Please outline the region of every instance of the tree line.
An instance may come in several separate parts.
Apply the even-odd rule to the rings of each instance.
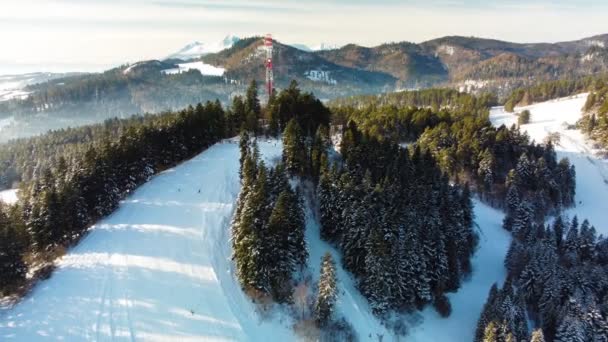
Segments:
[[[583,108],[584,114],[583,118],[579,121],[578,125],[584,133],[603,149],[608,148],[608,80],[603,82],[598,82],[593,90],[589,95]]]
[[[232,236],[233,258],[236,264],[237,276],[244,290],[255,298],[271,296],[274,301],[282,303],[291,300],[295,286],[293,275],[304,267],[308,257],[308,253],[304,238],[305,225],[303,208],[299,193],[291,188],[284,166],[280,164],[273,168],[267,168],[260,158],[256,142],[252,141],[245,130],[241,135],[240,145],[241,153],[241,188],[232,225]]]
[[[542,336],[544,340],[565,342],[576,341],[608,341],[608,239],[597,235],[595,228],[585,219],[580,226],[576,216],[569,222],[558,216],[551,225],[545,225],[531,215],[516,222],[519,227],[509,248],[505,262],[508,273],[506,282],[500,290],[495,284],[491,290],[478,324],[476,336],[476,341],[492,342],[497,341],[521,340],[529,339],[526,317],[532,321],[537,330],[533,334],[532,339]]]
[[[442,316],[450,315],[451,308],[445,293],[457,290],[463,277],[471,272],[470,258],[477,243],[477,237],[473,229],[473,209],[468,188],[450,184],[437,165],[432,155],[417,148],[408,151],[388,141],[380,141],[358,130],[352,121],[345,130],[340,147],[343,162],[332,167],[324,163],[317,191],[320,213],[322,238],[332,243],[342,252],[344,267],[353,274],[361,291],[369,301],[375,313],[382,317],[393,311],[404,312],[413,309],[421,309],[425,304],[433,303]]]
[[[487,101],[466,101],[476,105],[472,106],[466,105],[443,109],[438,112],[414,107],[402,108],[391,106],[346,107],[340,109],[347,119],[355,122],[361,131],[381,141],[390,141],[394,143],[413,142],[432,154],[441,170],[454,181],[461,183],[469,182],[480,195],[483,200],[496,207],[505,207],[507,194],[513,183],[518,164],[526,162],[531,164],[525,175],[520,175],[519,179],[526,178],[525,184],[520,195],[535,203],[540,216],[572,205],[574,196],[574,170],[566,159],[558,162],[552,143],[538,144],[532,143],[526,133],[522,133],[515,127],[494,127],[489,120]]]
[[[27,269],[35,264],[47,264],[62,249],[76,242],[87,230],[90,225],[115,210],[120,200],[157,172],[173,165],[192,156],[226,136],[225,112],[219,102],[208,102],[177,112],[169,112],[161,115],[140,117],[94,126],[51,133],[43,137],[20,141],[23,147],[17,148],[14,143],[8,145],[14,160],[25,160],[24,154],[30,153],[29,162],[24,162],[23,173],[31,172],[20,185],[19,200],[15,206],[0,206],[0,252],[0,267],[1,291],[6,294],[16,290],[24,283]],[[38,151],[36,147],[50,140],[51,145]],[[44,163],[38,160],[48,158]]]
[[[515,89],[504,101],[506,111],[513,112],[516,106],[527,106],[532,104],[574,95],[595,89],[600,85],[604,83],[608,80],[608,75],[601,75],[599,76],[589,76],[571,79],[565,79],[540,82],[531,86]]]

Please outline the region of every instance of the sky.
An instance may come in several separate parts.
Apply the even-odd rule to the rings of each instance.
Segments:
[[[193,41],[214,43],[230,33],[242,37],[272,33],[277,40],[285,43],[315,45],[322,43],[338,44],[355,43],[366,46],[395,41],[419,42],[447,35],[474,36],[520,42],[551,42],[571,40],[608,32],[608,1],[604,0],[400,0],[349,1],[343,0],[249,0],[0,0],[0,74],[13,74],[37,71],[99,71],[118,65],[141,60],[162,58]]]

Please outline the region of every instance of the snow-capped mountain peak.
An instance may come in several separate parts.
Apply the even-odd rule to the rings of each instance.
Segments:
[[[315,45],[310,46],[305,44],[293,43],[295,44],[291,44],[291,46],[300,50],[309,52],[316,51],[331,50],[340,48],[342,46],[335,44],[322,43]]]
[[[218,52],[231,47],[241,39],[234,35],[228,35],[220,41],[215,42],[211,43],[207,43],[196,41],[188,44],[176,52],[166,58],[175,58],[183,60],[188,60],[200,57],[207,54],[212,53]]]

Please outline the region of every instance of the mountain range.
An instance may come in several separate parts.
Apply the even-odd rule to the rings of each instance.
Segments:
[[[188,60],[200,57],[210,53],[214,53],[232,47],[232,45],[240,40],[240,38],[234,35],[228,35],[220,41],[212,43],[202,43],[198,41],[193,42],[188,44],[178,51],[168,56],[166,59],[175,59]]]
[[[321,100],[358,94],[373,94],[405,89],[432,87],[448,87],[469,92],[493,92],[503,99],[515,88],[546,80],[581,77],[608,71],[608,33],[573,41],[553,43],[517,43],[473,37],[449,36],[420,43],[402,42],[388,43],[372,47],[350,44],[332,49],[312,50],[275,41],[273,54],[275,85],[278,89],[287,87],[292,80],[296,80],[304,91],[313,91]],[[143,61],[129,65],[123,65],[99,74],[89,74],[53,79],[37,85],[29,85],[23,89],[30,97],[24,100],[16,99],[0,102],[0,118],[17,114],[57,112],[64,116],[68,108],[70,117],[84,113],[100,118],[115,115],[119,116],[141,112],[154,112],[182,107],[202,101],[218,99],[226,104],[234,94],[243,94],[248,83],[253,79],[263,83],[265,78],[265,54],[262,37],[240,38],[228,35],[223,41],[211,44],[193,43],[162,60]],[[224,70],[224,74],[203,75],[206,69]]]

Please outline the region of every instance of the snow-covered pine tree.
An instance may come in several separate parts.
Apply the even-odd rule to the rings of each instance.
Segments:
[[[0,294],[5,287],[18,284],[25,279],[27,271],[27,267],[22,257],[25,251],[25,239],[24,232],[20,231],[16,226],[16,222],[12,222],[8,214],[9,209],[0,202]]]
[[[335,309],[335,305],[337,298],[338,291],[335,264],[331,255],[328,251],[322,259],[321,270],[318,287],[319,291],[315,305],[314,313],[317,324],[322,327],[326,326],[332,318],[333,313]]]
[[[483,338],[480,340],[483,342],[503,342],[499,340],[499,328],[495,321],[490,321],[486,326],[483,334]]]
[[[242,180],[243,178],[243,171],[245,160],[247,157],[250,151],[250,138],[249,134],[246,130],[242,130],[240,134],[239,143],[240,154],[239,165],[240,165],[239,170],[239,175]]]
[[[512,231],[515,237],[522,241],[527,237],[532,227],[534,220],[534,212],[531,204],[526,200],[522,200],[517,209],[513,220]]]
[[[337,242],[340,237],[338,230],[338,220],[341,214],[338,209],[339,203],[338,204],[339,198],[337,195],[337,189],[333,183],[337,180],[333,177],[333,173],[328,170],[322,171],[317,189],[317,198],[319,205],[321,227],[320,228],[321,237],[326,241],[333,242]]]
[[[566,316],[562,321],[557,330],[554,341],[557,342],[583,342],[588,341],[587,337],[588,337],[584,324],[580,319],[571,317],[572,316]]]
[[[294,257],[292,248],[290,238],[291,231],[290,222],[292,218],[290,214],[292,204],[290,197],[291,190],[284,190],[279,196],[270,216],[267,229],[266,241],[264,241],[262,248],[265,255],[264,259],[268,264],[265,268],[268,272],[267,277],[270,282],[271,292],[274,298],[279,302],[283,302],[287,300],[291,297],[291,277],[295,269]]]
[[[537,329],[533,331],[530,342],[545,342],[544,334],[543,333],[542,329]]]
[[[306,145],[305,138],[301,128],[296,119],[295,118],[290,120],[283,134],[283,162],[287,171],[292,175],[302,176],[305,175],[308,169],[308,149]]]
[[[265,240],[266,221],[269,216],[267,198],[267,170],[262,162],[259,167],[254,185],[244,200],[243,208],[241,212],[241,217],[238,224],[238,229],[240,237],[237,241],[235,238],[234,253],[234,257],[237,267],[237,275],[244,287],[251,287],[263,291],[268,291],[269,287],[269,280],[264,268],[268,267],[263,260],[262,247]]]
[[[288,201],[288,214],[289,219],[288,223],[285,227],[287,230],[288,248],[288,252],[290,256],[291,267],[296,270],[304,266],[308,258],[308,250],[305,239],[305,232],[306,228],[305,223],[305,215],[300,192],[287,189]]]
[[[534,166],[530,160],[530,159],[526,153],[525,153],[520,156],[517,164],[515,169],[516,179],[518,180],[518,184],[525,188],[530,186],[533,179]]]

